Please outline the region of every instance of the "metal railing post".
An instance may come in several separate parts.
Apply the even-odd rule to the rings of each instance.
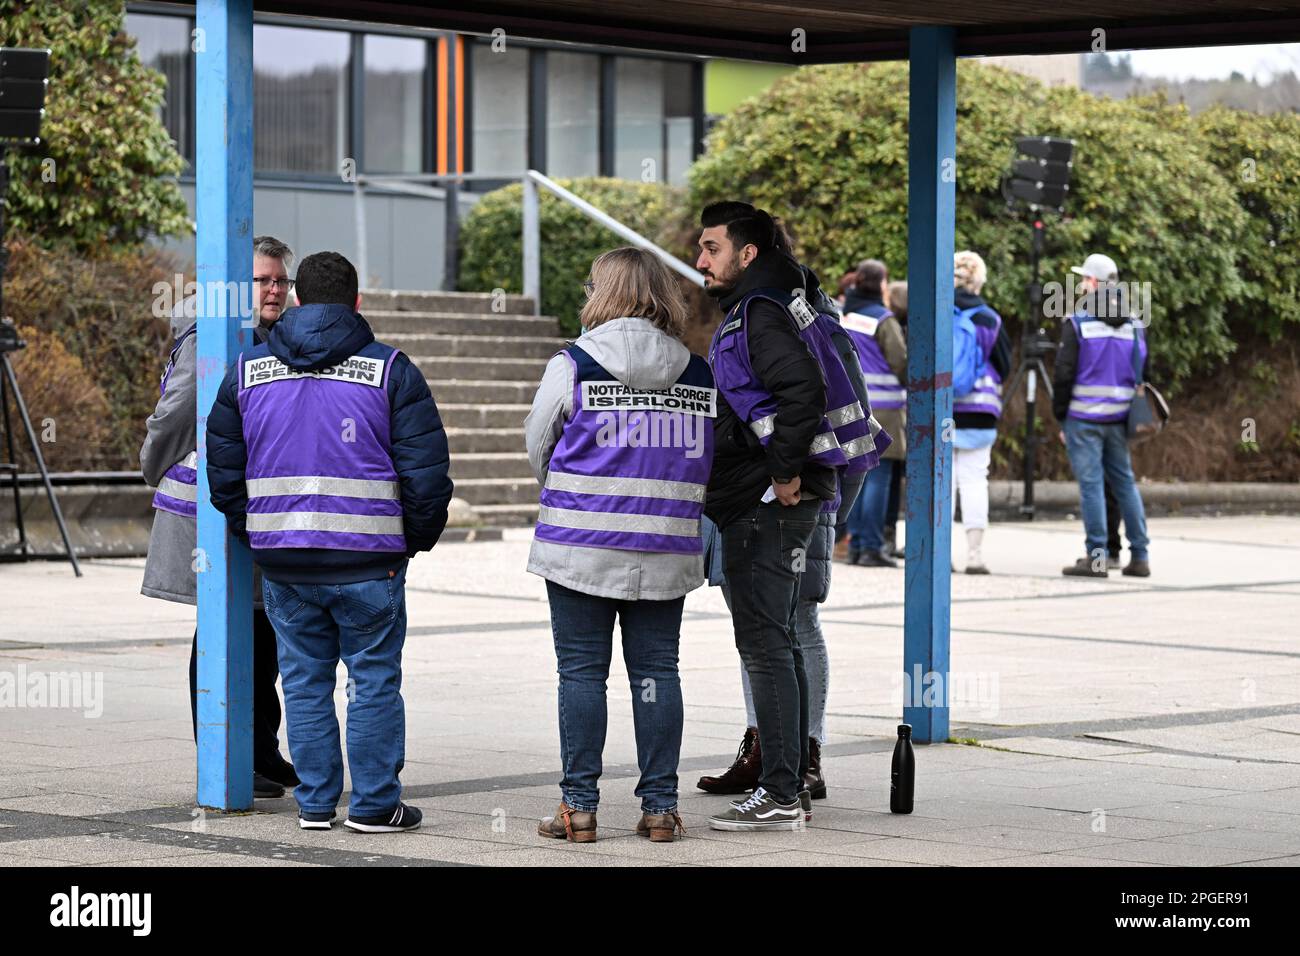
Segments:
[[[539,199],[537,185],[533,178],[533,174],[531,170],[522,177],[523,199],[522,225],[523,265],[523,294],[532,299],[534,315],[541,315],[540,246],[540,234]]]
[[[365,212],[364,186],[359,176],[353,181],[354,191],[354,200],[357,235],[357,267],[359,279],[359,287],[364,288],[370,288],[368,268],[368,248]]]

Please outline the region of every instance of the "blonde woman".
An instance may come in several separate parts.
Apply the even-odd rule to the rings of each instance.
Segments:
[[[954,363],[958,362],[957,350],[966,342],[979,349],[974,387],[966,394],[953,396],[954,424],[953,510],[959,494],[967,542],[966,574],[989,574],[982,555],[982,541],[988,522],[988,468],[1002,408],[1002,383],[1010,372],[1011,346],[1001,318],[980,296],[988,276],[985,262],[976,252],[966,250],[955,253],[954,260]],[[963,337],[957,327],[967,320],[974,328],[974,336]]]
[[[708,365],[680,342],[687,310],[673,275],[652,253],[626,246],[601,255],[591,265],[580,338],[550,360],[525,425],[529,461],[542,487],[539,516],[527,570],[546,578],[557,659],[562,801],[556,814],[540,822],[539,835],[579,842],[594,842],[607,717],[605,693],[617,618],[632,699],[640,778],[636,791],[644,811],[636,831],[654,841],[670,842],[682,827],[677,811],[679,759],[683,714],[677,659],[684,594],[703,583],[699,522],[711,466],[716,393]]]

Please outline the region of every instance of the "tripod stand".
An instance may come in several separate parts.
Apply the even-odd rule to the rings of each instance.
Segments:
[[[68,558],[77,577],[82,575],[40,447],[8,353],[24,347],[11,320],[3,318],[3,286],[8,253],[3,243],[5,198],[8,185],[8,167],[4,150],[0,146],[0,367],[0,407],[3,411],[7,463],[0,465],[0,472],[9,474],[14,495],[15,521],[19,536],[17,553],[0,556],[0,560],[27,560],[32,557],[40,557],[30,547],[22,514],[22,502],[19,483],[19,468],[15,451],[13,428],[9,412],[8,392],[12,390],[14,402],[23,423],[33,456],[44,485],[51,510],[61,534]]]
[[[1015,392],[1022,379],[1025,383],[1025,413],[1023,496],[1020,512],[1027,520],[1033,520],[1035,512],[1034,499],[1034,487],[1037,451],[1039,439],[1036,433],[1036,402],[1037,388],[1040,377],[1050,400],[1053,396],[1051,380],[1043,358],[1055,348],[1041,324],[1042,316],[1042,290],[1039,280],[1040,259],[1043,247],[1044,225],[1042,219],[1035,215],[1032,224],[1031,261],[1031,278],[1027,289],[1030,307],[1023,336],[1020,361],[1017,369],[1005,394],[1009,396]]]

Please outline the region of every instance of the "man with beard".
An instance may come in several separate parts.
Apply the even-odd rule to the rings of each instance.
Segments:
[[[711,345],[709,361],[719,390],[713,466],[704,510],[721,530],[724,574],[731,588],[734,635],[753,693],[763,766],[754,795],[709,818],[710,827],[722,830],[798,829],[803,826],[802,781],[809,762],[807,680],[793,625],[800,576],[823,502],[835,499],[838,488],[837,470],[847,461],[826,418],[826,385],[819,363],[799,334],[799,320],[790,308],[804,308],[804,275],[780,238],[780,226],[769,213],[742,202],[720,202],[704,208],[697,268],[704,274],[707,290],[725,313]]]

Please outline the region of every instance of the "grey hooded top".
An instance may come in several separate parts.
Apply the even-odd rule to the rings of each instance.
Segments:
[[[196,420],[197,388],[196,363],[197,339],[197,335],[188,338],[177,353],[166,391],[146,423],[146,436],[140,452],[141,469],[147,484],[155,488],[170,467],[183,459],[197,447]],[[192,605],[196,605],[196,519],[155,509],[141,591],[145,596]],[[186,300],[175,308],[171,321],[173,340],[180,337],[195,321],[193,300]],[[262,608],[262,592],[260,575],[255,566],[253,588],[254,607]],[[257,342],[265,338],[265,330],[259,324],[254,333]]]
[[[669,600],[683,596],[703,583],[703,556],[572,546],[534,539],[527,570],[570,589],[592,595],[623,600]],[[662,389],[671,386],[684,370],[691,356],[687,347],[643,318],[621,318],[608,321],[581,335],[575,343],[625,386],[644,389]],[[551,457],[567,420],[572,416],[574,387],[572,364],[562,353],[549,361],[524,426],[529,461],[540,485],[545,483]]]

